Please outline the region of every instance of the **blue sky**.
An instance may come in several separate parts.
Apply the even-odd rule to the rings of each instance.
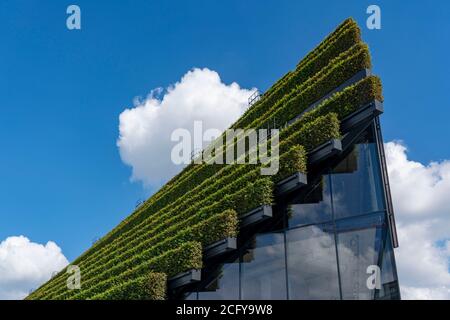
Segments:
[[[236,82],[245,88],[257,87],[264,90],[287,71],[295,67],[296,63],[343,20],[351,15],[362,27],[364,40],[370,45],[375,71],[384,81],[385,111],[382,120],[385,141],[403,139],[409,147],[411,157],[420,162],[450,158],[448,120],[450,116],[448,96],[450,89],[448,55],[450,48],[450,4],[446,1],[404,3],[400,1],[191,1],[133,1],[133,5],[124,6],[124,1],[73,1],[82,9],[82,31],[68,31],[65,24],[68,1],[40,1],[3,0],[0,4],[0,135],[3,139],[0,161],[0,240],[13,235],[24,235],[38,243],[53,240],[60,246],[68,259],[72,260],[91,245],[91,240],[106,233],[132,211],[136,201],[149,195],[153,190],[143,188],[140,183],[130,181],[131,169],[121,161],[117,146],[119,115],[126,107],[131,107],[134,96],[144,96],[154,88],[175,83],[192,67],[205,67],[218,72],[225,83]],[[377,3],[382,9],[382,29],[372,31],[365,28],[367,5]]]

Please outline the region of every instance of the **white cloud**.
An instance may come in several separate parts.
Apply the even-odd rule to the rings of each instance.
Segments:
[[[153,90],[145,100],[135,99],[135,107],[127,109],[120,114],[119,137],[117,142],[122,160],[132,167],[132,180],[139,180],[148,185],[158,186],[182,168],[171,163],[171,149],[177,143],[170,140],[172,132],[178,128],[184,128],[192,132],[194,121],[199,120],[203,121],[203,131],[212,128],[223,131],[239,117],[247,107],[248,98],[255,89],[249,90],[243,89],[236,83],[227,85],[222,82],[217,72],[205,69],[194,69],[186,73],[180,81],[164,90],[160,88]]]
[[[50,241],[45,245],[34,243],[24,236],[10,237],[0,243],[0,300],[11,299],[22,299],[29,294],[30,289],[35,289],[43,283],[50,279],[53,272],[59,271],[67,265],[68,261],[62,253],[60,248],[54,242]]]
[[[426,165],[407,159],[407,149],[402,142],[390,142],[385,145],[389,175],[395,210],[400,246],[396,251],[396,258],[403,299],[450,299],[450,274],[449,270],[450,254],[450,206],[450,161],[434,162]]]

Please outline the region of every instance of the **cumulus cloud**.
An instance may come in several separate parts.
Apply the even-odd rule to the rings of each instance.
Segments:
[[[9,237],[0,243],[0,300],[11,299],[22,299],[29,294],[31,289],[35,289],[43,283],[50,279],[53,272],[59,271],[67,265],[68,261],[55,243],[51,241],[44,245],[32,242],[27,238],[23,236],[17,237]]]
[[[203,69],[194,69],[186,73],[179,81],[165,89],[159,88],[152,91],[145,100],[135,99],[135,106],[122,112],[119,118],[119,137],[117,142],[122,160],[132,167],[132,180],[138,180],[147,185],[159,185],[178,172],[182,168],[172,163],[171,158],[171,151],[176,142],[171,141],[171,134],[175,129],[184,128],[193,133],[194,121],[202,121],[204,131],[208,129],[216,129],[223,131],[239,117],[247,107],[248,98],[255,89],[243,89],[236,83],[224,84],[217,72],[205,68]]]
[[[400,245],[396,252],[397,264],[403,299],[450,299],[450,273],[449,269],[450,251],[450,161],[432,162],[427,165],[408,159],[407,148],[402,142],[396,141],[385,144],[389,175],[396,216]]]

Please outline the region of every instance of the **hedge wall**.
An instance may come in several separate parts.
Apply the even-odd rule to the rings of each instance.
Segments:
[[[166,297],[166,286],[167,276],[163,273],[155,273],[151,272],[145,276],[139,277],[111,288],[102,293],[95,296],[91,299],[100,300],[122,300],[126,299],[131,300],[164,300]]]
[[[353,76],[360,70],[371,67],[370,56],[367,46],[361,42],[359,29],[353,19],[347,19],[315,49],[299,62],[295,69],[287,73],[266,92],[261,100],[254,104],[232,127],[237,128],[264,128],[275,122],[280,128],[279,162],[281,167],[275,176],[260,176],[261,165],[225,165],[191,164],[173,178],[131,215],[72,263],[80,267],[82,274],[82,290],[68,290],[66,286],[67,274],[65,269],[27,298],[30,299],[165,299],[167,278],[189,269],[202,267],[202,248],[223,238],[237,236],[239,229],[239,216],[261,205],[274,203],[273,192],[275,183],[295,173],[307,171],[307,153],[328,140],[340,137],[340,120],[373,99],[382,100],[381,83],[377,77],[371,76],[332,96],[288,126],[284,124],[302,113],[311,105]]]

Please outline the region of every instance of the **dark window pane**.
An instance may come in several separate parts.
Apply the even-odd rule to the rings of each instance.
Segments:
[[[332,219],[331,208],[331,199],[329,187],[329,175],[324,175],[320,182],[315,185],[312,189],[304,195],[301,195],[294,200],[290,206],[288,206],[289,227],[290,227],[327,222]]]
[[[284,236],[283,233],[267,233],[269,234],[257,235],[253,240],[253,242],[243,256],[241,264],[242,294],[242,299],[261,299],[265,300],[276,299],[287,299],[287,294],[286,285]]]
[[[217,278],[210,283],[203,289],[198,291],[198,300],[224,300],[226,299],[235,300],[239,299],[239,264],[236,260],[236,263],[232,263],[224,264],[221,269],[217,274]]]
[[[358,300],[374,299],[375,295],[375,289],[369,287],[368,282],[369,277],[374,273],[373,268],[379,266],[380,250],[382,246],[382,230],[385,226],[383,217],[384,213],[380,213],[360,218],[356,218],[343,220],[337,223],[337,236],[339,264],[342,294],[343,299]]]
[[[340,299],[335,243],[334,238],[333,227],[330,223],[325,225],[311,226],[289,230],[286,235],[289,295],[290,299]]]
[[[331,175],[333,202],[333,206],[336,219],[384,210],[384,206],[382,182],[377,155],[376,146],[374,143],[362,143],[356,145],[351,153],[346,156],[333,170]]]

